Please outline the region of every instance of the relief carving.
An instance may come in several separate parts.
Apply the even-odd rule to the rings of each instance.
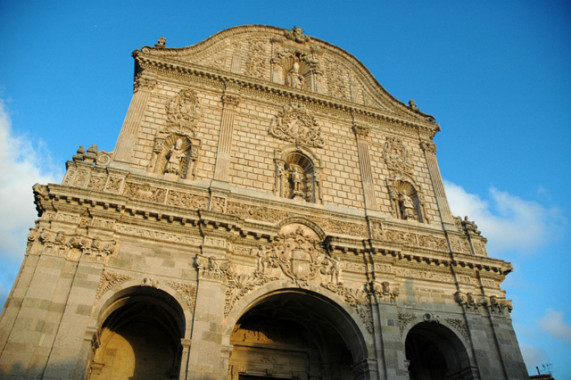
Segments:
[[[166,196],[166,189],[158,188],[152,186],[148,183],[138,184],[140,183],[127,182],[124,190],[124,194],[132,198],[145,200],[158,203],[164,203]]]
[[[144,228],[123,224],[117,224],[117,232],[123,234],[129,235],[156,240],[161,240],[175,243],[179,243],[189,245],[198,246],[202,243],[202,239],[186,235],[162,231],[155,230]]]
[[[114,240],[108,240],[93,238],[87,236],[75,234],[71,235],[61,232],[57,232],[46,229],[42,229],[39,235],[39,240],[45,248],[45,252],[76,261],[82,258],[98,261],[106,260],[110,256],[115,254],[119,248],[118,243]]]
[[[108,290],[114,286],[123,282],[129,281],[134,278],[130,275],[113,272],[105,271],[102,272],[98,288],[96,292],[96,299],[98,299]]]
[[[324,148],[325,142],[321,134],[321,129],[316,120],[308,111],[303,104],[297,103],[291,103],[282,108],[274,118],[269,129],[269,133],[273,136],[289,142],[310,147]]]
[[[208,197],[189,193],[172,190],[169,190],[167,197],[167,201],[166,201],[168,205],[176,206],[194,210],[202,209],[206,210],[208,205]]]
[[[413,165],[409,155],[408,149],[404,146],[403,141],[396,137],[387,137],[385,144],[384,153],[385,161],[388,168],[392,171],[397,173],[401,173],[412,174],[413,169]]]
[[[470,338],[468,330],[466,325],[465,322],[460,319],[455,319],[449,318],[451,319],[445,319],[445,321],[453,327],[466,341],[470,341]]]
[[[399,329],[401,336],[409,323],[416,319],[415,315],[409,312],[400,312],[399,310],[398,315],[398,323]]]
[[[194,135],[198,121],[201,115],[199,99],[194,91],[190,89],[186,89],[180,91],[174,98],[169,101],[166,107],[168,125],[167,130],[169,132]]]
[[[265,45],[263,42],[255,41],[249,44],[249,52],[247,61],[246,66],[246,74],[253,77],[264,79],[265,75],[266,67]]]

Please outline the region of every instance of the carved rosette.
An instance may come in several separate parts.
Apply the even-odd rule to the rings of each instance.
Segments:
[[[199,99],[194,91],[190,89],[180,90],[179,94],[169,101],[166,107],[168,124],[167,131],[181,133],[190,135],[194,135],[198,121],[201,115]]]
[[[403,143],[402,140],[396,137],[388,137],[385,143],[384,156],[386,164],[389,169],[394,172],[401,173],[412,174],[413,166],[408,150]]]
[[[283,107],[281,111],[275,116],[269,129],[269,133],[275,137],[279,138],[286,141],[305,146],[323,148],[325,143],[321,133],[321,129],[316,120],[308,111],[303,104],[291,103]]]

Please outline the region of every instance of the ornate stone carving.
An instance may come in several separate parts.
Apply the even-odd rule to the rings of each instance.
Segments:
[[[152,186],[148,183],[139,184],[139,183],[127,182],[124,189],[124,194],[132,198],[145,200],[158,203],[164,203],[166,196],[166,189],[158,188]]]
[[[218,212],[225,213],[226,209],[226,199],[222,197],[213,196],[211,200],[211,210],[214,211]]]
[[[292,40],[298,43],[304,43],[309,41],[311,37],[304,35],[303,34],[304,30],[300,27],[298,26],[294,26],[291,31],[284,31],[284,35],[287,39]]]
[[[459,319],[458,319],[449,318],[444,320],[449,324],[467,341],[471,340],[470,339],[469,333],[465,323],[463,320]]]
[[[415,315],[409,312],[398,312],[398,323],[399,329],[401,336],[409,323],[416,319]]]
[[[299,286],[307,286],[309,280],[315,279],[322,267],[326,253],[319,241],[307,236],[301,228],[298,228],[293,232],[285,234],[280,234],[270,246],[269,263],[270,267],[280,267],[284,274]]]
[[[168,192],[166,203],[169,205],[183,207],[194,210],[203,209],[207,210],[208,206],[208,197],[190,193],[183,192],[172,190]]]
[[[428,153],[435,154],[436,152],[436,145],[431,141],[421,141],[420,145],[423,150]]]
[[[200,104],[196,93],[190,89],[180,90],[179,94],[169,101],[166,107],[168,124],[167,131],[171,132],[194,135],[198,121],[201,115],[200,108]]]
[[[266,275],[263,271],[257,271],[253,274],[243,273],[239,274],[231,269],[225,272],[225,283],[227,287],[225,298],[225,304],[224,313],[227,317],[236,303],[251,291],[269,282],[277,280],[279,278]]]
[[[198,270],[199,276],[201,279],[223,280],[225,276],[228,269],[228,262],[220,262],[216,258],[212,256],[208,257],[201,255],[197,255],[195,261],[195,265]]]
[[[289,142],[293,142],[297,145],[312,147],[324,148],[325,142],[321,134],[321,129],[316,120],[308,111],[303,104],[295,103],[291,103],[282,108],[273,120],[269,129],[270,134],[276,137]]]
[[[63,232],[57,232],[46,229],[42,229],[39,233],[39,240],[45,248],[46,253],[54,254],[72,260],[76,261],[83,257],[90,260],[101,261],[116,253],[118,249],[118,243],[114,240],[105,240],[77,234],[69,235]]]
[[[397,173],[401,173],[412,174],[413,169],[413,165],[411,159],[410,159],[408,150],[400,139],[396,137],[387,137],[385,144],[384,153],[385,161],[388,168],[392,171]]]
[[[119,193],[121,189],[123,182],[123,177],[118,176],[114,175],[110,175],[108,178],[106,186],[105,191],[113,193]]]
[[[274,223],[284,219],[292,214],[284,211],[269,208],[264,206],[250,205],[242,203],[229,201],[227,207],[227,213],[239,216],[245,219],[251,219],[270,222]]]
[[[349,99],[350,95],[349,96],[348,74],[344,67],[340,65],[335,61],[331,59],[325,59],[325,65],[326,75],[325,75],[327,86],[328,92],[331,96],[343,99]]]
[[[92,175],[90,178],[87,188],[92,190],[95,191],[101,191],[104,189],[106,180],[107,179],[105,176],[99,175]]]
[[[325,288],[343,297],[346,303],[353,308],[356,313],[358,314],[369,333],[373,334],[373,324],[371,308],[368,291],[368,285],[357,289],[344,287],[341,283],[336,284],[330,283],[320,285]]]
[[[266,67],[267,61],[265,51],[265,43],[258,41],[254,41],[249,43],[249,52],[247,61],[246,66],[246,74],[250,76],[263,79],[266,75]]]
[[[96,299],[98,299],[107,291],[114,286],[123,282],[129,281],[134,278],[129,275],[125,274],[107,271],[106,270],[102,272],[100,279],[99,286],[96,292]]]
[[[117,224],[117,232],[123,234],[135,236],[148,239],[164,241],[189,245],[198,246],[202,243],[202,239],[198,237],[188,236],[188,235],[169,232],[156,230],[145,228],[124,224]]]

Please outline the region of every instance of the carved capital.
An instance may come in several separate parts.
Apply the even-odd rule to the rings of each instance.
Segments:
[[[359,138],[363,139],[367,137],[369,133],[370,129],[370,127],[360,124],[353,124],[353,128],[352,126],[353,131],[357,138]]]
[[[421,141],[420,145],[424,152],[434,154],[436,153],[436,145],[431,141]]]
[[[238,106],[240,101],[240,97],[236,95],[226,94],[225,93],[222,97],[222,101],[225,107],[236,107]]]
[[[140,90],[146,90],[150,91],[153,90],[156,85],[157,81],[155,79],[147,78],[140,74],[137,74],[134,79],[134,83],[133,92],[135,93],[139,91]]]

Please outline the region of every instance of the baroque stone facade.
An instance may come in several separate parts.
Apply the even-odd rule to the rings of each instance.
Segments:
[[[413,101],[403,104],[386,92],[359,61],[340,48],[304,34],[299,26],[289,30],[263,26],[243,26],[225,30],[192,47],[168,48],[165,39],[134,52],[135,79],[133,96],[114,152],[80,148],[68,164],[63,183],[33,186],[39,218],[29,234],[26,258],[0,320],[0,374],[6,379],[313,379],[523,379],[527,376],[509,314],[513,307],[500,286],[512,265],[487,256],[486,241],[473,222],[451,216],[439,170],[433,137],[440,129],[433,117],[420,111]]]

